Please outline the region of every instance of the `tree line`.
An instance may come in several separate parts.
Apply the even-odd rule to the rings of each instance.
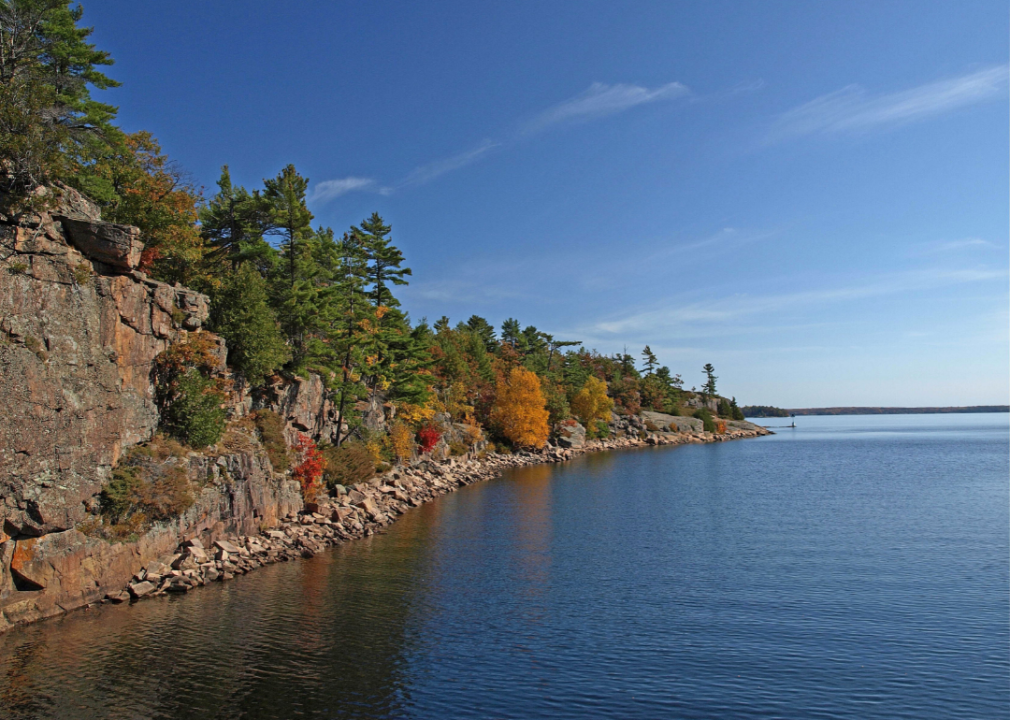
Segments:
[[[32,211],[46,201],[35,188],[65,183],[98,202],[105,220],[139,226],[145,245],[140,269],[159,280],[182,283],[208,294],[212,301],[208,329],[227,339],[231,380],[215,376],[206,340],[196,333],[158,359],[158,392],[166,430],[194,445],[214,444],[226,425],[221,403],[228,381],[255,388],[278,377],[319,374],[337,410],[339,430],[331,445],[365,447],[375,461],[393,460],[429,444],[434,418],[440,414],[469,428],[472,442],[487,435],[504,446],[541,447],[556,424],[576,417],[592,436],[606,435],[611,411],[633,414],[644,408],[681,415],[689,398],[717,399],[719,415],[743,418],[734,400],[718,398],[714,368],[706,364],[701,390],[690,389],[645,346],[640,363],[630,354],[603,355],[509,317],[498,329],[477,314],[453,324],[448,317],[413,322],[396,296],[412,275],[386,221],[376,213],[341,231],[315,224],[305,196],[310,182],[291,164],[253,189],[236,184],[225,165],[211,197],[205,199],[149,132],[126,133],[115,126],[116,107],[92,100],[89,88],[107,89],[119,85],[100,70],[114,61],[87,41],[92,29],[80,26],[82,8],[61,0],[0,0],[0,212],[14,216]],[[387,437],[377,441],[364,430],[356,406],[360,400],[395,403],[398,417]]]

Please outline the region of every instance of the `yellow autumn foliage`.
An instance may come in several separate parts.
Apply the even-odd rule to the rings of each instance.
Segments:
[[[505,437],[517,446],[540,448],[546,443],[549,433],[548,419],[549,415],[541,388],[540,381],[536,374],[522,367],[517,366],[511,369],[506,377],[500,379],[496,387],[496,397],[491,413],[492,422]]]
[[[613,403],[607,394],[607,386],[606,382],[592,375],[576,394],[570,403],[571,411],[588,430],[594,428],[596,420],[601,420],[605,422],[609,421]]]
[[[411,429],[402,421],[397,420],[390,424],[388,439],[393,454],[398,461],[410,460],[414,453],[415,445]]]

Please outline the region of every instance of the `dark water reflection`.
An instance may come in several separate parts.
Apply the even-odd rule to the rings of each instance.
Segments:
[[[1008,599],[1007,416],[894,416],[882,418],[801,418],[801,429],[758,441],[590,456],[568,466],[528,468],[495,482],[474,486],[406,514],[387,534],[352,544],[309,561],[277,565],[185,596],[92,610],[0,635],[0,718],[526,718],[530,717],[697,718],[997,718],[1010,716],[1010,603]]]

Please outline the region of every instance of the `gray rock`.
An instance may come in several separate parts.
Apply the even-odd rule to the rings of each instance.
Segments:
[[[558,446],[566,449],[573,448],[579,448],[585,445],[586,437],[586,430],[579,422],[572,420],[568,420],[559,424],[557,430],[557,442]]]

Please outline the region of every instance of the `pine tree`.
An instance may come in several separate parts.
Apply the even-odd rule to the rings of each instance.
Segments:
[[[218,191],[200,211],[201,233],[209,244],[211,258],[215,260],[226,258],[230,261],[230,268],[234,271],[243,261],[252,261],[263,274],[268,274],[273,267],[275,251],[262,239],[270,220],[265,203],[258,192],[250,193],[243,187],[233,185],[228,166],[224,165],[218,182]]]
[[[646,371],[646,376],[652,376],[658,363],[658,359],[648,345],[646,345],[643,351],[643,361]]]
[[[332,385],[338,396],[338,428],[342,429],[348,414],[347,409],[350,404],[366,396],[367,390],[361,379],[361,369],[365,359],[364,353],[367,349],[361,339],[363,333],[362,324],[369,315],[370,309],[366,287],[368,277],[367,252],[357,241],[356,237],[348,232],[338,245],[339,263],[333,276],[333,280],[337,302],[337,311],[329,333],[338,363],[336,380]],[[339,447],[347,435],[340,436],[339,429],[336,443]],[[348,435],[352,428],[348,421]]]
[[[521,332],[519,321],[513,318],[508,318],[503,322],[501,330],[501,341],[515,349],[519,341]]]
[[[375,306],[398,307],[399,303],[393,295],[390,285],[407,285],[408,281],[403,277],[412,275],[412,270],[401,267],[404,259],[402,252],[392,244],[389,235],[392,227],[385,225],[378,213],[373,213],[370,217],[363,221],[359,227],[352,227],[351,232],[366,251],[368,259],[372,301]]]
[[[87,42],[93,28],[77,27],[83,16],[82,6],[71,7],[67,0],[0,0],[0,165],[5,166],[3,190],[15,199],[36,186],[62,177],[98,201],[110,200],[115,193],[106,182],[97,181],[89,172],[92,163],[121,138],[121,133],[111,124],[117,112],[116,107],[91,99],[89,88],[104,89],[118,87],[119,83],[104,75],[98,68],[114,64],[111,56]]]
[[[717,378],[714,374],[714,368],[711,363],[707,363],[702,369],[706,376],[706,381],[702,388],[702,393],[706,401],[716,396],[717,395],[716,382]]]
[[[276,178],[265,180],[265,189],[263,195],[268,221],[266,232],[282,236],[281,249],[287,262],[291,289],[294,288],[298,275],[298,264],[305,254],[304,242],[312,233],[311,222],[313,217],[306,205],[305,196],[309,180],[300,176],[293,165],[288,164]]]
[[[484,344],[488,352],[493,352],[497,346],[496,334],[493,326],[484,318],[473,314],[467,321],[466,326],[479,337]]]
[[[255,386],[266,376],[282,366],[289,358],[290,352],[281,335],[276,317],[269,304],[267,284],[260,274],[248,263],[243,263],[237,270],[226,277],[220,289],[214,293],[211,305],[211,329],[227,340],[229,365]]]

